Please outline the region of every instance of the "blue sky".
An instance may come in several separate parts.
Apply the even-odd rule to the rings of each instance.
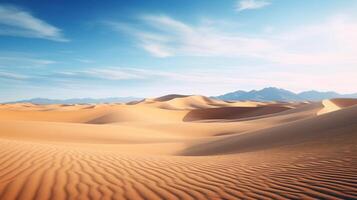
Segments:
[[[83,1],[4,0],[0,1],[0,101],[9,101],[34,97],[63,98],[93,97],[95,98],[125,96],[151,97],[172,93],[215,95],[241,89],[247,90],[273,86],[289,89],[296,92],[313,89],[326,91],[332,90],[344,93],[357,92],[357,12],[357,1],[341,0],[298,0],[294,1],[276,0],[186,0],[155,1],[151,0],[133,1],[105,1],[89,0]]]

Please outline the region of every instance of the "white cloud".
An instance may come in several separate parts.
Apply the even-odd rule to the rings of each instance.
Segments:
[[[253,35],[245,34],[235,31],[219,28],[221,26],[207,24],[191,25],[185,23],[171,18],[167,16],[160,15],[158,16],[145,16],[140,19],[149,26],[141,26],[141,29],[131,28],[128,24],[125,29],[130,35],[134,35],[137,40],[138,45],[155,57],[184,56],[206,56],[229,57],[259,59],[268,62],[287,65],[316,65],[349,64],[357,64],[357,25],[357,21],[344,16],[331,17],[321,24],[306,24],[300,27],[294,26],[287,30],[281,30],[277,27],[268,31],[263,30],[259,33]]]
[[[167,57],[177,55],[181,56],[185,55],[192,56],[241,56],[248,55],[263,54],[267,51],[271,51],[276,48],[267,40],[263,38],[252,37],[248,37],[236,34],[227,33],[214,28],[217,25],[211,26],[204,25],[200,26],[192,26],[166,16],[159,15],[161,16],[145,16],[141,19],[150,26],[152,30],[150,31],[136,29],[133,27],[123,26],[120,24],[111,23],[111,26],[117,30],[128,32],[130,35],[134,35],[138,40],[138,45],[151,54],[156,57]]]
[[[238,1],[236,9],[238,11],[248,10],[253,9],[257,9],[265,7],[271,4],[269,1],[263,0],[241,0],[239,1]]]
[[[4,35],[24,37],[35,38],[39,38],[57,41],[64,42],[69,41],[62,34],[60,29],[51,25],[44,21],[35,17],[28,12],[17,7],[13,6],[4,5],[0,5],[0,35]]]

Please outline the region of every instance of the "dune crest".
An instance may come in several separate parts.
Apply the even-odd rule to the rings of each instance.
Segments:
[[[327,113],[336,111],[342,109],[340,108],[344,108],[352,106],[357,104],[357,99],[330,99],[332,100],[326,99],[328,100],[323,100],[322,103],[324,106],[324,108],[320,110],[317,114],[318,115],[324,114]]]

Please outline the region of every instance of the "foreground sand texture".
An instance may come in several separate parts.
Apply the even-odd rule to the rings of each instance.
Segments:
[[[267,103],[255,102],[226,102],[201,96],[168,95],[163,97],[124,104],[78,105],[54,105],[8,104],[0,105],[0,199],[188,199],[357,199],[357,99],[333,99],[320,102],[284,103],[274,102]]]

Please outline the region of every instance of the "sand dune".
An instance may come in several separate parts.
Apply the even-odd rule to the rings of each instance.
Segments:
[[[227,102],[200,96],[174,95],[165,96],[126,104],[63,105],[0,104],[0,199],[173,199],[357,199],[357,194],[357,101],[353,99],[338,99],[326,100],[321,103],[235,102]]]
[[[187,110],[205,108],[221,107],[225,106],[229,106],[235,103],[231,103],[216,99],[212,99],[204,96],[194,95],[188,96],[190,95],[167,95],[162,97],[151,99],[146,99],[137,104],[151,105],[153,107],[165,109],[176,110]]]
[[[47,121],[62,122],[85,123],[102,124],[129,121],[168,121],[172,120],[179,121],[187,113],[183,111],[170,112],[170,110],[158,109],[154,107],[137,105],[135,107],[127,105],[106,105],[90,107],[86,107],[74,105],[74,106],[62,108],[60,105],[56,105],[55,109],[51,106],[42,107],[41,109],[22,109],[18,110],[12,109],[4,109],[0,110],[0,120],[14,120]]]

